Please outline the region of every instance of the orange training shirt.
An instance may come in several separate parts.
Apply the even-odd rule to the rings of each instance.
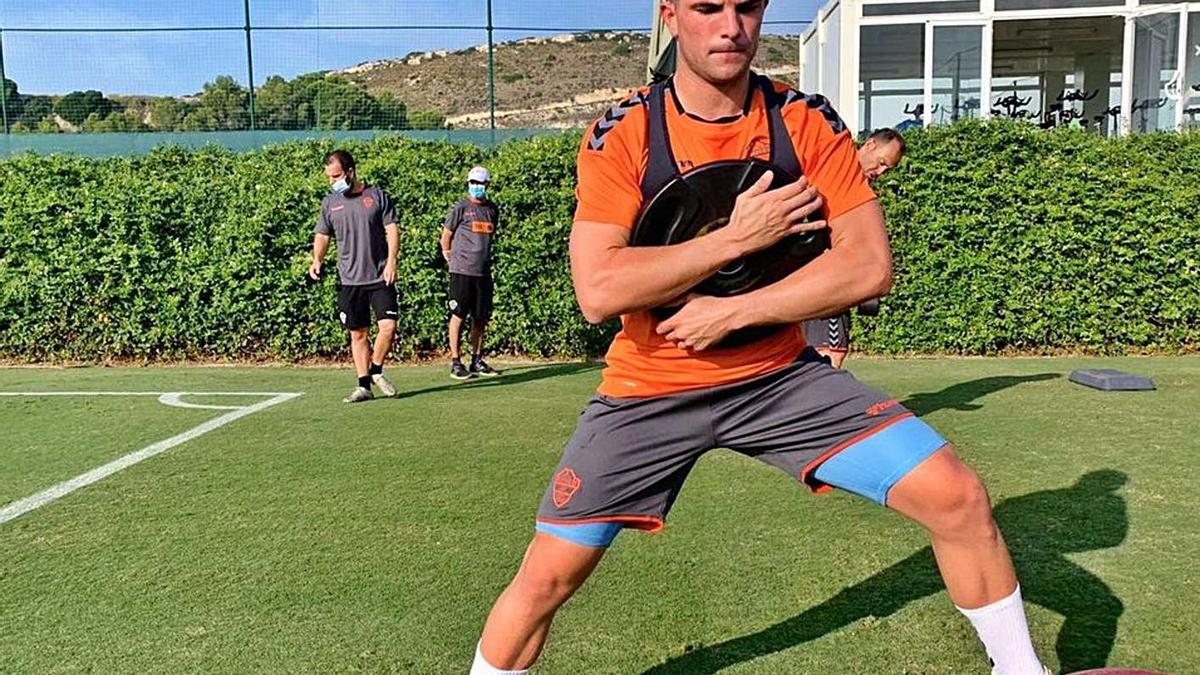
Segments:
[[[713,348],[694,353],[677,347],[655,332],[657,321],[646,311],[621,316],[622,326],[607,354],[599,393],[616,397],[647,397],[721,385],[771,372],[794,361],[805,345],[801,329],[794,325],[753,343],[730,348]],[[597,222],[632,228],[642,207],[641,183],[648,157],[646,86],[618,104],[589,128],[578,155],[575,222]],[[802,170],[824,199],[825,218],[831,222],[839,216],[875,198],[862,171],[851,136],[823,97],[806,97],[792,91],[781,111]],[[752,85],[752,99],[746,114],[717,121],[703,121],[682,112],[670,91],[666,98],[667,129],[680,174],[714,161],[755,158],[770,160],[768,116],[762,92]],[[777,92],[789,92],[786,84],[773,82]]]

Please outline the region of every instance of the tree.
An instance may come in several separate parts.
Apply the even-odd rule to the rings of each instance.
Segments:
[[[150,124],[154,129],[162,131],[175,131],[182,128],[184,120],[193,107],[187,103],[178,99],[167,97],[154,99],[150,104]]]
[[[29,95],[21,97],[20,105],[20,114],[17,121],[25,127],[31,129],[37,129],[43,121],[48,120],[52,122],[53,110],[53,103],[50,97],[46,96]],[[57,132],[57,124],[54,128]]]
[[[141,132],[154,131],[151,127],[132,115],[121,112],[115,112],[103,117],[96,113],[89,115],[82,125],[82,131],[91,133],[114,132]]]
[[[189,130],[238,130],[247,128],[249,119],[248,110],[248,91],[242,87],[230,76],[219,76],[212,82],[206,84],[195,109],[185,117],[183,127]]]
[[[400,129],[407,128],[411,122],[408,117],[406,104],[396,98],[392,92],[384,92],[377,97],[380,105],[379,117],[376,121],[376,127],[386,129]]]
[[[14,124],[19,118],[21,111],[21,101],[16,82],[10,79],[4,78],[2,83],[5,99],[5,104],[7,112],[6,118],[6,122],[10,125]]]
[[[409,115],[408,122],[411,129],[440,129],[445,127],[445,115],[437,110],[418,110],[413,112]]]
[[[306,119],[302,102],[297,93],[297,88],[280,76],[275,75],[268,78],[264,84],[257,90],[255,99],[257,123],[259,127],[267,129],[280,129],[289,130],[305,128]]]
[[[353,130],[379,128],[401,128],[398,126],[377,126],[382,116],[380,103],[363,89],[340,77],[330,77],[321,72],[297,77],[293,84],[308,105],[305,110],[309,128]]]
[[[89,115],[96,114],[103,118],[122,109],[118,103],[104,97],[101,92],[93,90],[71,92],[54,103],[53,111],[71,124],[78,127],[87,119]]]

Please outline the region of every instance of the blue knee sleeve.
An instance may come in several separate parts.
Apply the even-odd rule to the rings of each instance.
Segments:
[[[537,521],[535,527],[536,531],[552,535],[557,537],[583,546],[604,548],[609,546],[623,527],[621,522],[596,522],[573,524],[562,524]]]
[[[885,506],[888,492],[898,481],[922,461],[948,443],[931,427],[917,417],[908,417],[849,446],[818,466],[814,475],[817,480],[867,498]]]

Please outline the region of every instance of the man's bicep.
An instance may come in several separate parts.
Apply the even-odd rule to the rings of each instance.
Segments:
[[[626,227],[615,224],[590,221],[577,221],[573,226],[570,237],[570,257],[573,277],[577,285],[581,283],[587,283],[593,275],[599,271],[612,255],[613,251],[628,246],[631,231]]]
[[[863,251],[890,256],[890,247],[886,231],[884,215],[877,199],[871,199],[849,210],[834,218],[829,222],[832,244],[833,248],[850,247]]]

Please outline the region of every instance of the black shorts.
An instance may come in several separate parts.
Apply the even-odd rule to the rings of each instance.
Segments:
[[[474,276],[450,273],[450,291],[449,308],[452,314],[461,318],[465,318],[469,315],[476,320],[489,320],[493,310],[493,283],[491,278],[487,276]]]
[[[850,314],[848,311],[839,315],[825,319],[817,319],[804,322],[803,327],[805,339],[808,345],[821,350],[844,352],[848,352],[850,347]]]
[[[398,320],[398,306],[395,286],[379,282],[374,284],[362,285],[344,285],[339,288],[338,307],[338,317],[343,327],[349,330],[359,330],[370,327],[371,312],[373,310],[377,321]]]

